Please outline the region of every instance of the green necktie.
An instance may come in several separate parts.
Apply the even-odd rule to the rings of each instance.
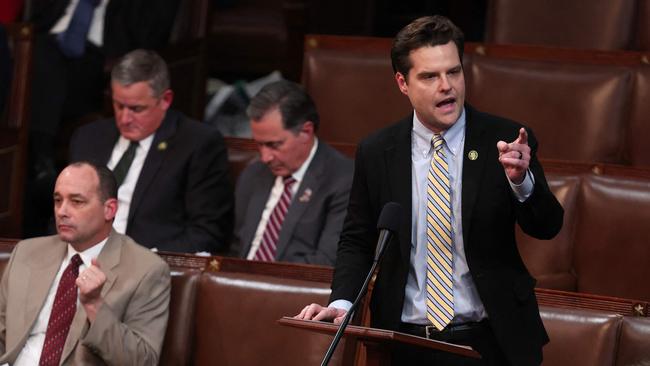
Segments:
[[[132,140],[128,148],[124,153],[113,170],[114,175],[116,179],[118,187],[122,184],[125,178],[134,159],[137,147],[139,146],[139,142]]]

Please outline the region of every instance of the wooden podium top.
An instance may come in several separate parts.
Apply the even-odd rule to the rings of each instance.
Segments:
[[[379,343],[398,343],[434,349],[473,358],[481,358],[480,354],[468,346],[458,345],[429,339],[399,332],[381,329],[358,326],[348,325],[343,335],[357,338],[363,341],[369,341]],[[300,320],[289,317],[283,317],[277,321],[281,325],[293,327],[326,334],[335,334],[339,326],[332,323],[326,322],[307,320]]]

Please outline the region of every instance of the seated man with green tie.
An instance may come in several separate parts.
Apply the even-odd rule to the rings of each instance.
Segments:
[[[228,174],[227,152],[222,136],[215,128],[189,119],[180,113],[169,108],[173,99],[167,65],[154,51],[136,50],[124,56],[114,67],[111,74],[111,88],[115,117],[88,124],[79,128],[72,137],[70,148],[70,161],[88,160],[106,165],[113,170],[119,185],[118,198],[120,203],[114,225],[116,231],[129,235],[139,243],[147,247],[165,251],[221,253],[227,250],[232,228],[233,193]]]

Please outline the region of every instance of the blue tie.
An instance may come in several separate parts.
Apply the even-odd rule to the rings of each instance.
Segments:
[[[59,47],[64,55],[70,58],[77,58],[83,55],[85,50],[85,44],[87,36],[93,16],[95,8],[98,4],[100,0],[79,0],[71,19],[68,28],[57,36]]]

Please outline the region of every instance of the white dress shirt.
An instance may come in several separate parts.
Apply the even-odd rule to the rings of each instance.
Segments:
[[[83,262],[79,268],[79,274],[91,265],[91,260],[97,257],[105,245],[108,238],[106,238],[94,246],[82,252],[76,252],[72,246],[68,243],[67,253],[51,285],[44,304],[29,334],[25,344],[15,361],[14,366],[27,366],[38,365],[45,340],[47,327],[60,280],[71,259],[75,254],[79,254]],[[79,299],[76,306],[80,306]]]
[[[137,147],[134,159],[123,182],[118,189],[118,208],[113,225],[114,229],[121,234],[125,234],[127,226],[129,212],[133,194],[147,155],[153,141],[154,133],[139,141],[139,146]],[[107,166],[109,169],[113,170],[132,141],[120,136],[113,149],[110,160],[108,161]]]
[[[277,176],[262,214],[249,251],[247,257],[250,260],[254,259],[256,253],[260,246],[265,229],[270,216],[277,203],[281,197],[284,187],[283,177]],[[314,137],[314,143],[307,158],[296,172],[291,175],[296,181],[291,188],[292,198],[297,192],[307,170],[316,152],[318,144],[318,139]]]

